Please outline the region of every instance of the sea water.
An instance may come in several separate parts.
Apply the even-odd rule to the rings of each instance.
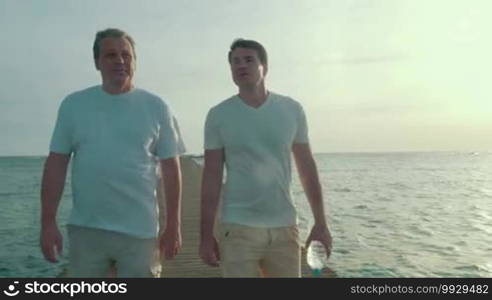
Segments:
[[[319,154],[315,155],[323,191],[327,219],[333,238],[333,250],[329,262],[329,267],[337,277],[492,277],[492,153],[431,152],[427,153],[359,153]],[[65,253],[58,264],[50,264],[44,260],[39,249],[40,184],[45,157],[0,157],[0,277],[57,277],[66,265],[66,224],[71,204],[70,176],[69,175],[60,207],[58,221],[65,238]],[[292,190],[294,199],[298,208],[302,238],[306,237],[313,222],[309,206],[296,174],[294,170]]]

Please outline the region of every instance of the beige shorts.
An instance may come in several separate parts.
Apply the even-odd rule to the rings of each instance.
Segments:
[[[113,276],[122,277],[159,277],[161,269],[158,250],[157,243],[155,238],[147,239],[136,238],[128,235],[110,231],[92,228],[70,225],[68,225],[69,249],[69,255],[68,277],[81,277],[92,278]]]
[[[299,235],[297,226],[273,228],[259,228],[227,223],[221,225],[219,241],[222,273],[224,277],[301,277],[300,266],[300,250]]]

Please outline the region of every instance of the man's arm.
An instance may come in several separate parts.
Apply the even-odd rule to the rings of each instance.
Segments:
[[[166,226],[166,198],[164,192],[164,183],[162,179],[161,167],[159,164],[159,172],[158,176],[159,180],[159,183],[156,188],[156,192],[157,200],[159,211],[159,236],[163,233]]]
[[[182,184],[179,157],[174,157],[172,158],[160,160],[162,177],[166,202],[166,225],[163,233],[160,238],[160,246],[161,252],[163,252],[166,259],[171,259],[175,257],[181,248],[182,241],[181,236],[181,190]]]
[[[42,181],[41,196],[41,222],[40,243],[41,249],[46,260],[50,262],[57,262],[57,255],[61,254],[63,246],[62,236],[59,230],[56,219],[57,212],[62,195],[65,183],[67,170],[70,159],[70,155],[54,153],[51,151],[45,163]]]
[[[328,257],[331,252],[332,242],[332,238],[326,223],[321,187],[318,176],[317,168],[309,144],[294,144],[292,149],[298,172],[312,211],[314,219],[314,225],[306,242],[306,248],[309,247],[312,240],[319,240],[324,244]]]
[[[214,235],[214,227],[220,196],[223,178],[224,156],[224,149],[219,149],[215,150],[205,150],[204,160],[205,160],[202,179],[201,194],[201,229],[200,252],[200,256],[205,263],[211,266],[218,266],[218,262],[220,259],[220,255],[217,241]]]

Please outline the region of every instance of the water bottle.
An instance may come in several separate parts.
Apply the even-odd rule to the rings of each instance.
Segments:
[[[309,249],[308,247],[306,257],[307,263],[312,270],[313,276],[317,277],[321,276],[322,271],[328,266],[328,257],[324,245],[320,241],[314,240],[310,244]]]

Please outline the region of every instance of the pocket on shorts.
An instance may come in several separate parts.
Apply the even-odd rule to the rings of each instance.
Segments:
[[[233,239],[233,238],[238,236],[238,232],[240,232],[240,229],[235,226],[231,224],[222,224],[221,226],[220,235],[220,239],[225,241]]]
[[[220,239],[224,241],[241,240],[245,240],[250,239],[252,234],[254,235],[253,229],[243,225],[231,224],[224,224],[222,225],[221,226],[220,235]]]
[[[287,228],[287,233],[290,241],[294,242],[298,245],[300,245],[300,243],[299,230],[297,226],[292,226]]]

